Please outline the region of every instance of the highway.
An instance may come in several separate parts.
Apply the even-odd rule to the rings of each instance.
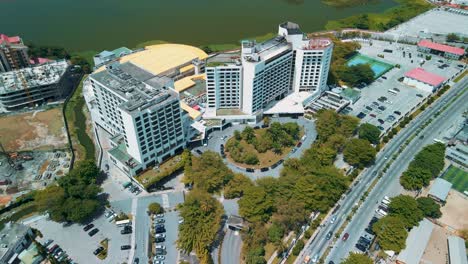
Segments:
[[[362,195],[393,155],[397,153],[399,148],[415,133],[417,129],[432,117],[437,112],[443,108],[445,104],[453,99],[464,89],[468,87],[468,79],[466,76],[463,80],[455,84],[445,94],[419,115],[395,136],[379,153],[376,158],[374,165],[363,171],[360,176],[347,195],[339,201],[340,207],[334,215],[338,218],[334,224],[327,224],[320,229],[317,235],[310,244],[308,243],[297,259],[295,263],[303,263],[305,256],[313,257],[317,254],[320,258],[327,248],[331,246],[331,240],[326,240],[326,234],[330,232],[335,233],[346,219],[346,217],[351,211],[354,205],[358,203]],[[339,263],[341,258],[346,256],[350,250],[353,250],[355,243],[359,237],[359,235],[373,216],[376,204],[386,193],[391,186],[391,182],[398,182],[398,177],[414,156],[422,147],[425,144],[431,143],[431,134],[436,132],[436,130],[444,129],[444,126],[451,122],[455,112],[460,112],[464,107],[468,98],[468,93],[464,93],[447,109],[432,122],[423,132],[425,136],[421,142],[416,142],[421,139],[415,138],[413,141],[399,156],[377,184],[367,198],[365,202],[353,217],[352,222],[344,231],[350,234],[349,240],[345,243],[338,242],[327,259]]]

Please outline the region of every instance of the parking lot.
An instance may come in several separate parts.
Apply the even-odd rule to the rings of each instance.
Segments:
[[[351,115],[359,116],[365,122],[370,123],[381,128],[382,131],[387,131],[408,113],[415,109],[430,93],[424,91],[407,85],[399,81],[407,71],[418,67],[422,67],[427,71],[444,77],[450,79],[462,70],[465,65],[461,62],[449,60],[432,54],[431,60],[425,61],[425,54],[417,52],[416,46],[396,43],[391,44],[385,41],[378,41],[372,40],[372,45],[368,42],[361,42],[362,47],[360,53],[378,60],[389,63],[394,65],[399,64],[400,68],[395,67],[369,85],[361,89],[361,98],[347,109]],[[393,52],[383,52],[384,49],[388,49]],[[385,58],[380,58],[376,55],[383,55]],[[445,64],[446,66],[442,68],[440,66]]]
[[[41,244],[49,239],[55,240],[50,245],[57,244],[67,253],[74,262],[79,263],[107,263],[112,264],[128,262],[129,250],[121,250],[121,245],[130,245],[130,234],[122,235],[120,232],[121,228],[112,223],[103,215],[92,222],[94,227],[100,230],[93,236],[89,237],[89,229],[87,232],[83,231],[84,225],[75,224],[68,226],[43,218],[31,223],[31,227],[39,229],[44,237],[37,239]],[[109,240],[108,245],[108,251],[107,258],[103,260],[98,259],[93,253],[99,246],[99,242],[107,238]]]
[[[305,150],[309,148],[315,140],[316,136],[317,136],[314,122],[300,117],[296,119],[288,117],[281,117],[277,118],[271,118],[271,122],[281,122],[279,123],[293,122],[304,128],[306,136],[300,147],[296,147],[295,150],[286,155],[283,160],[290,158],[299,158]],[[238,124],[227,128],[221,131],[215,131],[210,134],[209,139],[206,146],[195,147],[192,152],[196,155],[199,155],[198,151],[203,152],[210,150],[219,153],[221,144],[225,144],[228,139],[233,136],[234,131],[237,130],[242,131],[246,125]],[[246,169],[238,167],[225,159],[228,167],[235,172],[244,174],[254,180],[258,178],[269,176],[275,177],[279,177],[282,167],[282,163],[273,168],[273,166],[266,171],[262,171],[258,169],[253,171],[246,171]],[[262,126],[261,122],[255,126]]]

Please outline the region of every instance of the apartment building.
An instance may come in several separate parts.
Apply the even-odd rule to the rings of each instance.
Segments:
[[[65,98],[74,87],[68,76],[70,69],[68,62],[64,60],[60,60],[39,65],[12,71],[0,73],[0,105],[7,110],[12,110]]]
[[[184,119],[179,100],[179,94],[173,89],[174,85],[173,80],[164,76],[157,76],[142,69],[130,62],[126,62],[122,64],[116,63],[109,64],[102,70],[90,75],[86,85],[91,88],[94,99],[91,106],[97,115],[92,115],[93,121],[109,132],[112,136],[111,140],[113,147],[108,153],[112,162],[129,176],[133,176],[146,169],[162,162],[186,146],[186,139]]]
[[[310,39],[302,32],[296,23],[286,22],[279,25],[277,36],[261,43],[248,40],[242,42],[241,51],[239,60],[222,63],[217,62],[214,66],[208,62],[206,66],[207,92],[207,107],[205,117],[214,117],[227,118],[219,113],[234,113],[239,117],[243,115],[247,118],[260,115],[263,111],[268,109],[276,102],[293,93],[300,94],[303,99],[304,104],[319,97],[327,88],[326,84],[330,65],[333,46],[331,40],[324,38],[318,38]],[[237,108],[238,112],[232,111]],[[229,108],[231,111],[224,111]]]
[[[19,36],[10,37],[4,34],[0,34],[0,72],[5,72],[13,70],[16,70],[30,66],[28,52],[28,47],[23,44],[23,42]]]

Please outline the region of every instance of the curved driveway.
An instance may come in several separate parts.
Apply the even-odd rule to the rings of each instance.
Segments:
[[[314,122],[301,117],[297,119],[286,117],[281,117],[277,118],[271,118],[271,122],[281,122],[279,123],[293,122],[304,128],[306,137],[301,146],[294,153],[290,153],[283,158],[284,160],[288,158],[299,158],[305,150],[311,146],[317,136]],[[240,124],[238,125],[234,125],[221,131],[215,131],[210,134],[211,139],[208,140],[208,145],[194,148],[194,150],[198,149],[204,152],[205,151],[210,150],[219,153],[221,144],[225,144],[227,140],[232,136],[235,130],[241,131],[248,125],[244,124]],[[236,166],[225,159],[227,166],[236,173],[243,173],[253,180],[267,176],[278,177],[283,166],[282,164],[273,169],[263,172],[258,169],[252,173],[246,172],[245,169]],[[222,137],[226,137],[225,141]],[[259,122],[258,126],[261,126]]]

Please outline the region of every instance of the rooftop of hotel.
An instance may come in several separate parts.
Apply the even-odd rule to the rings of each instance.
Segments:
[[[299,25],[295,23],[291,22],[287,21],[289,22],[285,22],[281,24],[280,23],[280,28],[281,27],[287,30],[288,34],[293,35],[301,35],[304,33],[301,30]]]
[[[52,84],[58,82],[64,73],[65,73],[68,66],[68,62],[64,60],[54,61],[39,65],[18,70],[0,73],[0,94],[7,93],[20,90],[27,88],[31,88],[39,86]]]
[[[303,49],[306,50],[320,50],[329,47],[331,44],[332,46],[332,41],[330,39],[326,38],[312,38],[314,39],[310,39],[308,43],[304,47]]]
[[[433,86],[437,86],[441,84],[445,79],[445,78],[436,74],[425,71],[423,68],[415,68],[405,73],[405,76],[419,81],[425,83],[429,84]]]
[[[265,41],[261,43],[257,43],[251,40],[246,40],[242,41],[242,54],[243,58],[248,62],[256,62],[269,59],[271,57],[291,46],[283,36],[277,36],[273,38]]]
[[[177,93],[168,88],[172,85],[172,81],[170,78],[162,76],[156,76],[144,70],[129,62],[121,64],[115,63],[106,66],[104,70],[92,74],[91,78],[111,89],[119,95],[127,100],[121,107],[126,111],[131,112],[136,110],[140,111],[147,108],[157,105],[171,98],[177,98]]]
[[[195,60],[205,60],[208,56],[204,51],[196,47],[182,44],[159,44],[157,45],[147,46],[144,50],[124,56],[120,59],[120,63],[130,62],[137,66],[142,68],[151,73],[157,75],[179,67],[185,66]]]

